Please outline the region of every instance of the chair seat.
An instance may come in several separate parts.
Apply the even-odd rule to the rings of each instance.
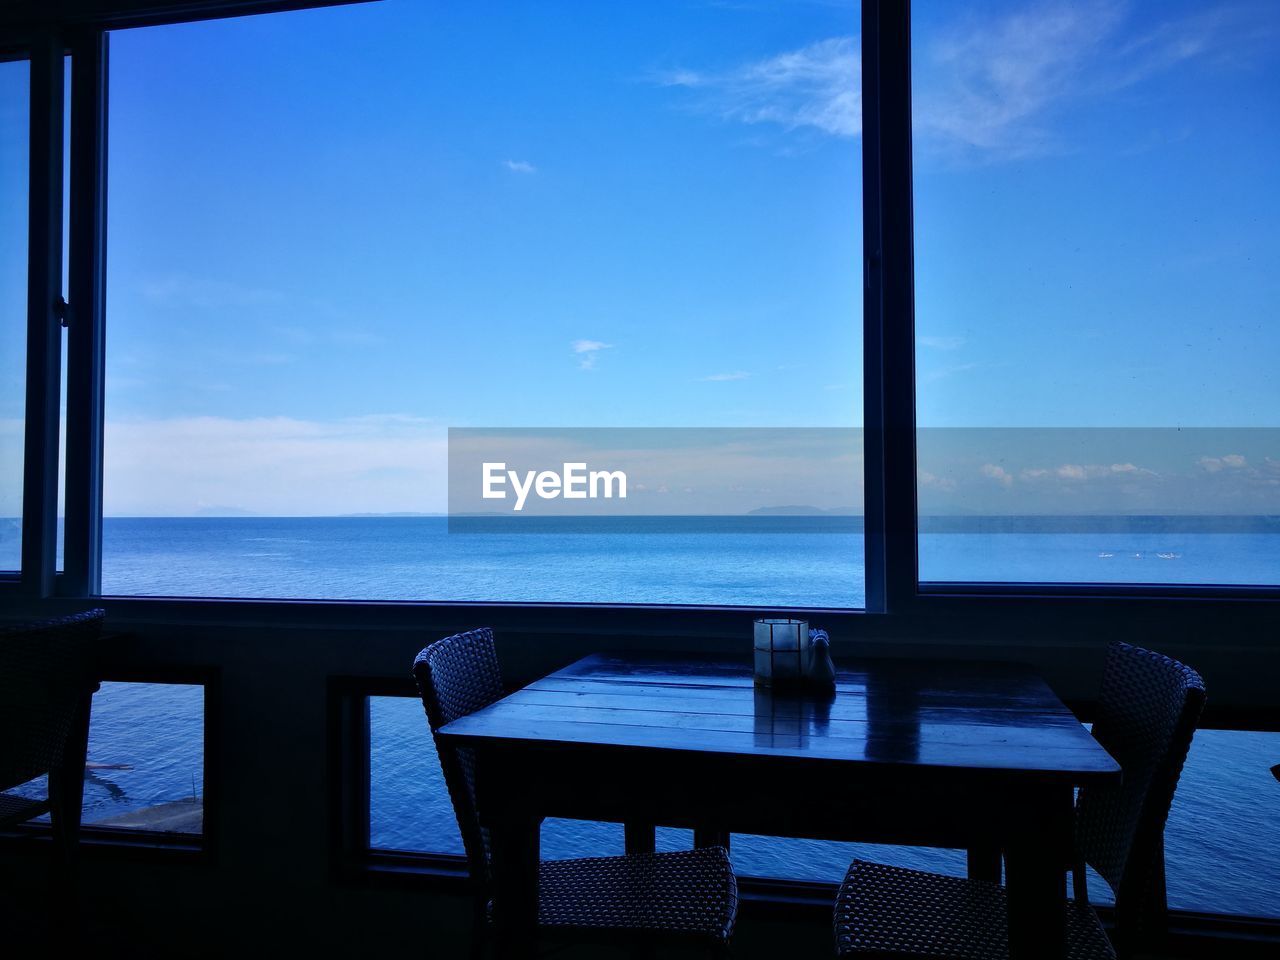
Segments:
[[[724,847],[710,847],[676,852],[635,854],[626,856],[542,861],[539,873],[539,923],[541,927],[673,936],[725,944],[731,935],[737,915],[737,883]]]
[[[31,799],[7,793],[0,792],[0,828],[5,828],[23,823],[40,815],[49,812],[50,806],[46,799]]]
[[[949,877],[869,862],[854,860],[838,893],[834,922],[837,953],[842,957],[932,957],[949,960],[1008,960],[1006,895],[1003,887],[997,883]],[[1069,900],[1066,904],[1067,960],[1114,960],[1116,955],[1092,908]]]

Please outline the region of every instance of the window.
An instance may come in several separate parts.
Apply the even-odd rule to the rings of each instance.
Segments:
[[[13,571],[20,569],[23,472],[27,292],[28,194],[29,66],[27,60],[0,61],[0,197],[0,311],[0,570]]]
[[[1272,264],[1280,251],[1276,88],[1280,78],[1277,10],[1270,5],[1188,2],[1041,4],[989,0],[964,6],[922,1],[913,6],[916,347],[921,580],[1275,585],[1280,568],[1280,382],[1273,359],[1280,351],[1280,333],[1270,320],[1280,289]]]
[[[860,158],[857,4],[735,11],[673,2],[597,11],[573,3],[490,15],[490,11],[390,2],[114,32],[112,46],[103,588],[104,594],[863,606],[861,525],[819,540],[770,538],[777,549],[762,553],[756,536],[667,533],[618,537],[450,537],[446,522],[447,427],[844,428],[852,438],[860,419]],[[670,489],[679,513],[860,513],[860,469],[828,503],[795,502],[751,473],[752,499],[727,508],[727,490]],[[830,579],[800,595],[771,585],[802,580],[822,568]]]
[[[203,834],[204,801],[204,687],[193,684],[105,682],[93,698],[85,776],[82,822],[87,826],[173,834]],[[13,791],[23,796],[44,797],[48,787],[43,777]]]
[[[375,849],[464,855],[462,841],[421,702],[415,698],[377,696],[369,698],[370,764],[370,846]]]
[[[84,819],[85,824],[170,833],[203,834],[204,780],[204,688],[200,685],[165,683],[108,683],[94,696],[85,784]]]

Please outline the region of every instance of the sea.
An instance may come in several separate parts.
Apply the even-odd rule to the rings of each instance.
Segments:
[[[643,518],[594,528],[513,529],[499,525],[458,526],[443,517],[306,517],[106,518],[103,531],[103,594],[152,596],[764,605],[802,610],[859,607],[864,604],[863,533],[858,518],[809,517]],[[1280,581],[1280,528],[1272,518],[1200,527],[1150,521],[1138,523],[1069,524],[941,524],[920,536],[920,566],[924,580],[1274,584]],[[1205,730],[1197,733],[1167,827],[1169,903],[1176,909],[1280,918],[1280,786],[1268,769],[1280,761],[1280,734]],[[85,822],[109,822],[133,811],[203,796],[202,690],[197,686],[107,683],[95,698],[85,796]],[[371,843],[378,849],[460,853],[462,848],[420,703],[412,699],[379,697],[371,701]],[[838,881],[854,856],[961,875],[964,852],[733,835],[731,856],[740,875]],[[622,852],[620,825],[548,820],[543,829],[543,856],[572,857]],[[0,523],[0,569],[17,558],[14,530]],[[689,846],[687,831],[660,829],[660,849]],[[1089,888],[1095,901],[1107,901],[1106,885],[1095,877]]]

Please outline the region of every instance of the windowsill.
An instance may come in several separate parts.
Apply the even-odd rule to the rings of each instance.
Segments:
[[[103,856],[108,858],[123,853],[148,857],[154,855],[160,857],[207,861],[212,859],[212,854],[205,837],[191,834],[164,833],[123,828],[96,826],[89,824],[81,827],[79,842],[81,850],[89,857]],[[46,822],[21,825],[10,832],[0,835],[0,846],[18,850],[36,850],[53,844],[52,830]]]

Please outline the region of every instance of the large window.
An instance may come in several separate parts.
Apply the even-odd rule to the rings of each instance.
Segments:
[[[913,5],[916,358],[919,435],[920,571],[921,580],[1275,585],[1280,577],[1280,331],[1272,320],[1280,295],[1280,193],[1274,171],[1280,166],[1280,17],[1274,5],[1218,2],[1034,3],[994,0],[961,5],[920,0]]]
[[[572,2],[503,10],[394,1],[112,34],[103,591],[109,594],[862,606],[861,386],[860,82],[857,3],[737,10],[676,2],[604,8]],[[779,488],[763,461],[705,483],[654,481],[630,495],[671,501],[670,514],[731,515],[741,523],[715,532],[652,525],[595,536],[451,536],[446,521],[447,427],[846,428],[850,483],[816,501]],[[781,515],[797,518],[791,536],[762,539]],[[829,515],[845,521],[811,536]]]

